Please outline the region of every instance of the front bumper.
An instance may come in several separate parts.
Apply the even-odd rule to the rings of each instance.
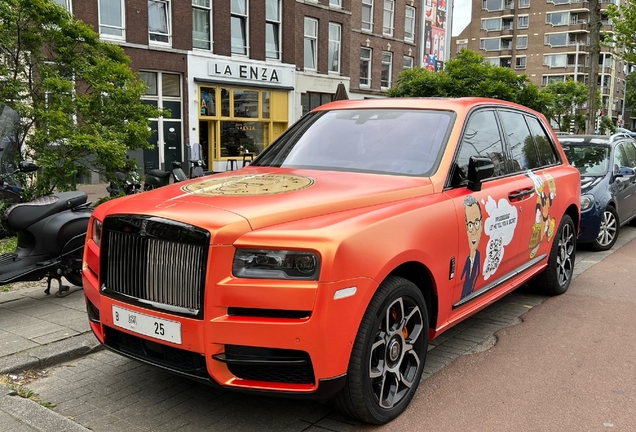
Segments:
[[[100,293],[98,275],[87,268],[83,273],[85,292],[91,328],[101,343],[111,350],[131,358],[210,384],[230,389],[320,399],[330,398],[344,386],[350,354],[360,322],[369,298],[378,286],[374,281],[364,278],[333,283],[256,280],[243,280],[230,277],[206,281],[203,318],[186,317],[143,307],[137,304],[108,296]],[[113,325],[113,305],[144,314],[181,323],[181,344],[156,339]],[[219,247],[211,249],[209,263],[231,262],[232,247]],[[346,298],[334,299],[335,292],[355,285],[357,294]],[[96,246],[88,242],[86,250],[87,261],[91,263],[90,254],[98,252]]]

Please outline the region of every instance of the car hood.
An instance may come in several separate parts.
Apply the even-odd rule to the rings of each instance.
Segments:
[[[602,182],[606,175],[601,176],[581,176],[581,193],[589,192]]]
[[[213,233],[233,225],[233,237],[247,231],[316,216],[383,204],[433,193],[433,186],[429,178],[342,172],[263,167],[247,167],[241,170],[211,175],[107,202],[98,208],[96,216],[114,214],[137,214],[161,217],[191,224],[207,229]]]

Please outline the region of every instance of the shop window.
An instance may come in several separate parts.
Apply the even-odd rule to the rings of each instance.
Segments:
[[[230,92],[227,88],[222,88],[221,91],[221,116],[225,117],[229,117],[230,115]]]
[[[262,118],[267,119],[271,118],[270,117],[270,93],[267,91],[263,91],[262,94]]]
[[[200,99],[199,103],[200,107],[200,116],[216,116],[216,87],[200,87]]]
[[[251,118],[258,118],[258,91],[242,90],[235,89],[233,92],[234,94],[234,117]]]

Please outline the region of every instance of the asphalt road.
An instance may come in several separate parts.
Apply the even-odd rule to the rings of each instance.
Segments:
[[[636,296],[633,280],[636,228],[627,227],[612,252],[598,253],[578,249],[576,276],[567,294],[550,299],[524,290],[517,290],[433,341],[422,382],[409,409],[395,421],[382,427],[367,427],[341,415],[325,404],[245,395],[207,387],[105,351],[98,352],[47,370],[27,386],[44,401],[55,404],[55,411],[95,431],[123,431],[270,430],[293,431],[334,430],[521,431],[636,431],[636,418],[632,413],[636,403],[636,368],[633,356],[636,351],[636,320],[632,319]]]

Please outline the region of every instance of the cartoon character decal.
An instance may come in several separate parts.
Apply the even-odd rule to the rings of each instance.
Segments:
[[[482,220],[482,213],[480,204],[473,196],[469,195],[465,199],[463,204],[465,213],[466,229],[468,239],[468,243],[470,251],[465,263],[465,265],[461,275],[460,280],[464,280],[461,296],[462,299],[473,292],[479,275],[481,262],[480,257],[480,253],[478,249],[483,231]]]
[[[488,280],[497,270],[503,260],[506,246],[512,241],[517,223],[518,217],[517,208],[512,205],[505,199],[500,199],[498,203],[490,196],[484,206],[489,216],[484,223],[485,234],[489,236],[486,257],[484,262],[483,273],[484,280]]]
[[[550,215],[550,211],[553,201],[556,196],[556,184],[553,177],[548,172],[543,172],[543,178],[535,173],[528,171],[527,174],[534,184],[537,197],[535,222],[532,228],[532,233],[529,245],[530,251],[530,258],[534,258],[544,238],[549,243],[553,237],[556,225],[556,219]]]
[[[518,219],[518,209],[505,199],[500,199],[498,203],[490,196],[480,204],[471,194],[464,199],[464,208],[468,243],[470,251],[465,263],[460,279],[464,281],[460,300],[475,292],[477,280],[481,273],[486,281],[496,273],[505,255],[505,248],[513,239]],[[481,269],[481,256],[478,250],[483,232],[488,238],[486,249],[486,257],[483,264],[483,269]],[[483,204],[488,215],[484,222],[482,214],[481,205]]]

